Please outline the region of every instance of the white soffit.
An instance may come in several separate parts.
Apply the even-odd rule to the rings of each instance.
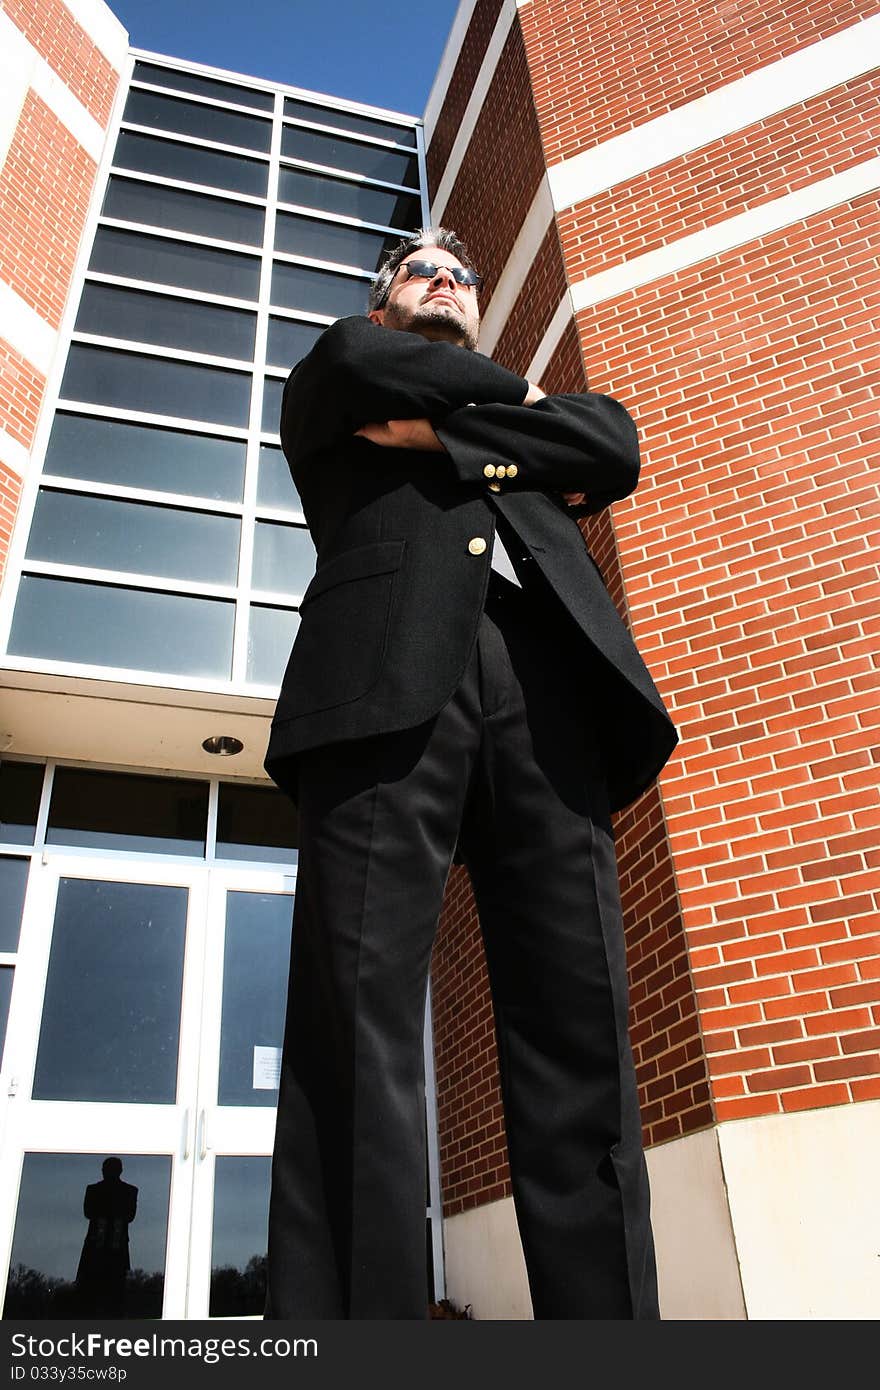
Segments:
[[[876,67],[880,58],[880,15],[864,21],[708,93],[702,97],[550,167],[548,171],[555,210],[560,211],[722,137],[807,100]]]

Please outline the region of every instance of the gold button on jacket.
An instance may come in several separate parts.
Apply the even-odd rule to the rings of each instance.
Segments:
[[[494,478],[496,471],[495,465],[491,464],[484,465],[483,473],[486,478]]]
[[[487,547],[487,543],[484,537],[477,536],[472,538],[468,543],[468,550],[473,555],[480,555],[484,553]]]
[[[507,466],[506,471],[506,476],[509,478],[514,478],[518,472],[518,468],[516,464],[512,464]]]

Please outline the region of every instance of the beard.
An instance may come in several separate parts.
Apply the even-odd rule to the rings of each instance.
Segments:
[[[390,304],[385,308],[384,325],[389,328],[414,332],[432,340],[447,341],[473,351],[477,348],[478,324],[469,322],[464,313],[448,302],[425,303],[409,313],[396,304]]]

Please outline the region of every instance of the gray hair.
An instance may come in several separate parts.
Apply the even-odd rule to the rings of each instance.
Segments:
[[[395,274],[401,263],[411,252],[430,247],[444,250],[455,256],[463,266],[469,269],[477,269],[464,244],[452,230],[441,228],[423,227],[413,234],[401,240],[386,256],[370,289],[367,312],[381,308],[386,300]]]

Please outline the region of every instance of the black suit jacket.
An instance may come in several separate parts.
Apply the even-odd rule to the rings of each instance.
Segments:
[[[572,490],[587,493],[586,511],[597,511],[636,488],[640,463],[635,425],[619,402],[595,393],[550,396],[531,407],[521,405],[528,382],[482,355],[410,333],[382,328],[359,317],[336,321],[289,376],[282,401],[281,439],[317,550],[317,570],[301,603],[301,621],[276,707],[265,765],[272,778],[295,798],[296,755],[307,748],[414,726],[434,716],[459,685],[473,647],[486,593],[497,516],[527,584],[529,566],[536,566],[569,613],[590,657],[613,810],[632,802],[657,774],[678,741],[673,724],[560,494]],[[448,453],[383,448],[353,434],[366,422],[423,417],[431,420]],[[516,471],[492,490],[486,468],[511,467]]]

